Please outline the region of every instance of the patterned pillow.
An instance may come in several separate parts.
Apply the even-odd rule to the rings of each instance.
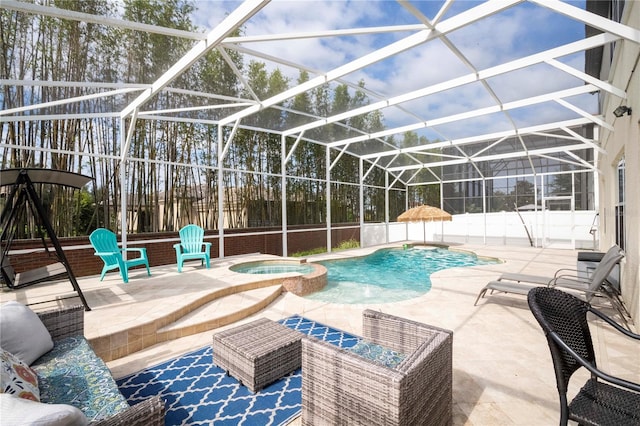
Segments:
[[[383,366],[393,369],[405,359],[406,355],[371,342],[361,340],[353,347],[346,349],[356,354]]]
[[[40,398],[36,373],[27,365],[12,354],[0,348],[0,363],[1,365],[0,380],[1,393],[11,394],[18,397],[39,402]]]
[[[96,355],[85,338],[81,336],[73,336],[56,341],[52,350],[40,358],[31,366],[38,376],[41,401],[47,403],[72,405],[80,409],[90,421],[97,421],[111,416],[129,408],[129,405],[118,389],[117,385],[104,361]]]

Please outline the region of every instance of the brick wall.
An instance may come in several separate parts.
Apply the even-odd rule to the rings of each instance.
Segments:
[[[282,235],[279,228],[254,228],[239,230],[225,230],[225,256],[230,256],[260,252],[265,254],[282,255]],[[173,245],[179,241],[178,232],[173,233],[133,234],[127,236],[128,247],[146,247],[150,267],[177,263]],[[47,240],[49,253],[43,250],[42,240],[12,240],[10,261],[16,273],[37,268],[57,261],[55,249]],[[103,266],[101,259],[95,256],[87,235],[86,237],[60,238],[60,242],[74,274],[78,277],[100,274]],[[288,253],[292,253],[326,246],[326,230],[304,230],[311,227],[292,227],[288,230],[299,230],[303,232],[288,232]],[[332,229],[332,246],[336,246],[341,242],[351,239],[360,240],[360,228]],[[219,251],[217,232],[211,230],[205,234],[205,240],[212,243],[211,252],[212,258],[217,258]]]

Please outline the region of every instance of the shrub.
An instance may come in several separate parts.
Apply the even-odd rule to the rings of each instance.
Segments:
[[[339,251],[356,248],[359,248],[360,246],[358,241],[354,239],[350,239],[342,242],[338,246],[333,248],[333,251]],[[302,251],[291,254],[292,257],[302,257],[307,256],[324,253],[326,252],[326,248],[322,247]]]

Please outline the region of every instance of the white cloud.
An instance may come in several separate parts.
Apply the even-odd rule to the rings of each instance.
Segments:
[[[476,69],[480,70],[548,49],[562,43],[581,38],[583,34],[583,26],[574,22],[564,28],[558,23],[565,19],[544,8],[526,3],[464,27],[448,35],[449,39]],[[369,1],[283,1],[274,0],[245,24],[246,35],[292,33],[419,22],[396,2]],[[364,79],[367,88],[387,96],[396,96],[474,72],[440,40],[433,40],[350,74],[344,77],[354,83]],[[289,60],[307,67],[326,72],[382,47],[381,38],[387,44],[409,34],[405,33],[385,36],[360,36],[246,44],[249,48]],[[515,71],[489,80],[501,101],[506,102],[581,84],[575,78],[548,65],[543,65]],[[495,104],[486,88],[477,83],[467,85],[405,104],[425,119],[438,118]],[[199,10],[196,16],[211,28],[224,19],[225,13],[241,2],[201,1],[195,3]],[[391,127],[413,121],[398,109],[388,108],[384,110],[386,124]],[[475,119],[473,125],[484,130],[503,126],[503,123],[492,123],[490,118]],[[579,70],[583,67],[582,56],[576,55],[564,61]],[[286,67],[279,67],[294,82],[299,71]],[[546,115],[544,108],[540,108],[532,119],[546,120],[555,110]],[[419,8],[426,5],[418,2]]]

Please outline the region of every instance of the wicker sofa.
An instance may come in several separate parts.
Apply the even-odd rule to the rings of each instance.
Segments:
[[[56,357],[58,359],[48,359],[49,363],[55,368],[64,362],[65,350],[59,344],[64,338],[67,343],[71,342],[72,351],[78,352],[77,348],[85,344],[86,340],[82,338],[84,331],[84,307],[76,306],[37,314],[51,335],[55,345],[49,358]],[[107,417],[87,415],[93,425],[108,426],[113,425],[130,426],[134,425],[147,426],[163,426],[165,409],[162,399],[156,396],[130,407],[122,397],[125,405],[120,407],[117,413]],[[69,377],[69,381],[76,380],[87,385],[92,385],[99,381],[104,385],[117,387],[111,373],[103,362],[91,351],[90,347],[86,345],[91,353],[80,355],[89,358],[95,357],[95,365],[85,366],[85,372],[88,367],[102,376],[96,380],[92,378],[85,381],[81,378]],[[43,355],[42,359],[37,360],[32,366],[37,373],[39,380],[48,380],[40,376],[47,368],[43,369],[47,355]],[[48,394],[57,398],[62,397],[63,392],[54,390]],[[68,403],[68,401],[48,401],[43,398],[42,402],[57,403]],[[55,385],[61,378],[48,378]],[[91,388],[83,391],[92,392]]]
[[[393,368],[381,365],[350,351],[314,338],[302,339],[302,425],[328,424],[405,425],[448,425],[452,423],[452,332],[432,326],[371,310],[364,310],[363,315],[363,339],[402,354],[405,358]]]

